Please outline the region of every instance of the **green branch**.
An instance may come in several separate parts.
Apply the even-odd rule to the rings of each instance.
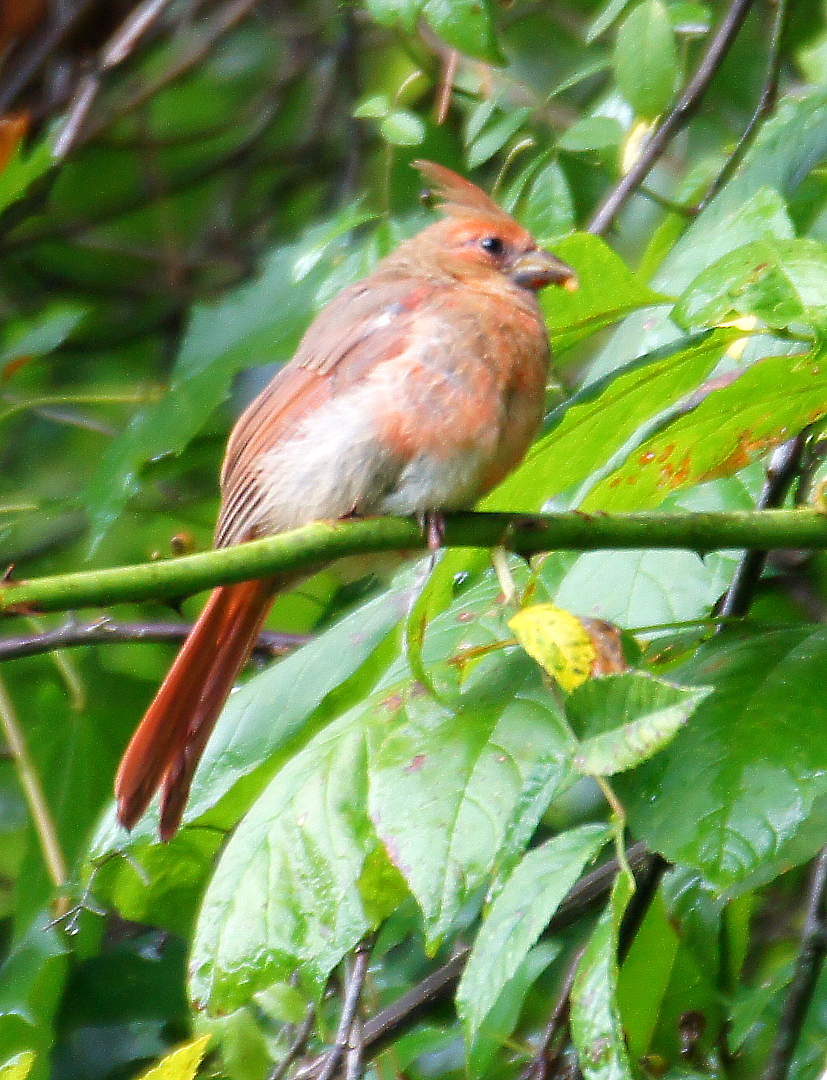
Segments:
[[[228,548],[167,561],[6,583],[0,586],[0,614],[45,612],[185,596],[213,586],[259,577],[303,575],[343,556],[391,551],[417,551],[426,546],[418,525],[411,519],[379,518],[314,524],[289,533]],[[504,546],[523,555],[563,548],[567,550],[681,548],[702,552],[740,548],[767,550],[782,548],[827,549],[827,517],[809,509],[720,513],[643,513],[618,515],[571,512],[532,516],[485,513],[453,514],[447,518],[445,546],[470,547]]]

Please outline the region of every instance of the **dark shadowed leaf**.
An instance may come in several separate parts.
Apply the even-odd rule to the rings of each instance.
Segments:
[[[633,773],[617,777],[614,783],[628,813],[632,831],[668,858],[698,869],[720,891],[739,892],[809,858],[824,842],[823,814],[827,800],[827,745],[821,735],[827,716],[820,672],[827,657],[827,636],[822,629],[789,628],[730,641],[720,637],[701,648],[696,658],[672,674],[684,684],[712,686],[712,692],[699,704],[691,720],[666,749]]]

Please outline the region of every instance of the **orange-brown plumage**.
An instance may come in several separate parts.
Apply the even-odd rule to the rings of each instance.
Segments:
[[[222,501],[215,542],[221,547],[320,520],[356,514],[397,514],[467,508],[520,462],[541,419],[549,356],[548,337],[534,293],[552,281],[572,288],[574,272],[537,246],[531,236],[480,189],[442,166],[420,161],[416,165],[433,187],[444,217],[399,246],[366,278],[337,295],[311,324],[294,356],[238,420],[229,441],[221,477]],[[157,787],[162,786],[161,836],[168,839],[178,827],[195,767],[240,667],[245,663],[279,583],[265,580],[215,589],[126,751],[116,781],[119,820],[129,828],[141,817]]]

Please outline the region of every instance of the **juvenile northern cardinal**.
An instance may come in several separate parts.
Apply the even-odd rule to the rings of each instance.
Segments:
[[[467,508],[519,464],[541,420],[550,353],[547,334],[535,293],[550,282],[576,288],[575,272],[538,246],[531,235],[478,188],[445,167],[420,161],[416,166],[433,188],[445,217],[403,243],[366,278],[340,292],[310,325],[295,355],[239,418],[230,438],[221,475],[222,503],[214,542],[221,547],[284,531],[318,520],[357,515],[400,515]],[[158,786],[163,786],[159,835],[168,840],[179,826],[194,770],[235,678],[248,657],[280,582],[270,579],[216,587],[125,752],[115,783],[119,820],[129,829],[140,819]]]

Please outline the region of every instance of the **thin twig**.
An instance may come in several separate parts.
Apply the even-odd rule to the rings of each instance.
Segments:
[[[316,1014],[315,1005],[311,1004],[308,1008],[304,1018],[297,1031],[295,1036],[284,1057],[274,1068],[269,1075],[268,1080],[282,1080],[293,1063],[303,1053],[312,1030]]]
[[[47,872],[56,890],[63,889],[68,879],[67,863],[60,844],[53,816],[47,802],[40,778],[27,746],[23,731],[19,723],[16,711],[4,681],[0,677],[0,727],[12,753],[18,775],[38,839]]]
[[[356,946],[353,957],[352,968],[348,977],[336,1036],[333,1044],[324,1056],[318,1075],[317,1080],[331,1080],[338,1069],[344,1053],[350,1044],[357,1010],[360,1001],[372,949],[376,936],[372,933]]]
[[[582,946],[573,954],[551,1011],[543,1037],[533,1057],[520,1075],[519,1080],[545,1080],[558,1060],[561,1047],[550,1054],[553,1043],[568,1021],[570,1005],[570,996],[585,947]]]
[[[593,216],[587,230],[600,235],[607,230],[620,210],[663,153],[670,142],[694,115],[755,0],[732,0],[730,7],[712,38],[695,72],[676,103],[649,139],[636,162],[603,201]]]
[[[87,623],[78,623],[70,619],[58,627],[37,633],[0,639],[0,661],[42,654],[60,649],[83,645],[140,642],[179,642],[185,638],[193,624],[183,621],[126,623],[114,621],[104,617]],[[259,636],[255,651],[261,658],[271,658],[289,653],[311,639],[309,635],[280,633],[271,631],[262,631]]]
[[[0,81],[0,114],[5,113],[13,102],[18,93],[25,88],[34,77],[44,61],[56,48],[82,18],[87,10],[92,7],[96,0],[77,0],[72,9],[67,10],[64,18],[48,23],[38,35],[27,43],[26,50],[14,66],[4,73],[6,77]]]
[[[101,69],[108,70],[123,62],[134,49],[136,44],[145,34],[152,24],[158,20],[173,0],[144,0],[132,10],[101,51]]]
[[[361,1018],[356,1016],[352,1027],[345,1059],[344,1080],[358,1080],[363,1071],[364,1047],[363,1026]]]
[[[805,436],[800,434],[776,448],[771,457],[767,470],[767,477],[757,504],[757,509],[766,510],[780,506],[784,501],[792,483],[798,472],[805,443]],[[717,613],[723,618],[744,616],[748,612],[754,591],[763,571],[768,554],[766,550],[751,550],[744,553],[736,569],[733,579]],[[726,632],[726,623],[722,622],[717,626],[716,633]]]
[[[787,0],[770,0],[775,10],[769,45],[767,71],[763,88],[755,111],[733,151],[728,157],[723,167],[712,183],[696,211],[701,212],[734,174],[761,125],[775,106],[777,100],[782,51],[788,6]]]
[[[824,847],[815,861],[807,895],[807,910],[795,972],[765,1069],[760,1080],[784,1080],[790,1073],[794,1052],[827,948],[827,926],[825,922],[825,895],[827,891],[827,847]]]

